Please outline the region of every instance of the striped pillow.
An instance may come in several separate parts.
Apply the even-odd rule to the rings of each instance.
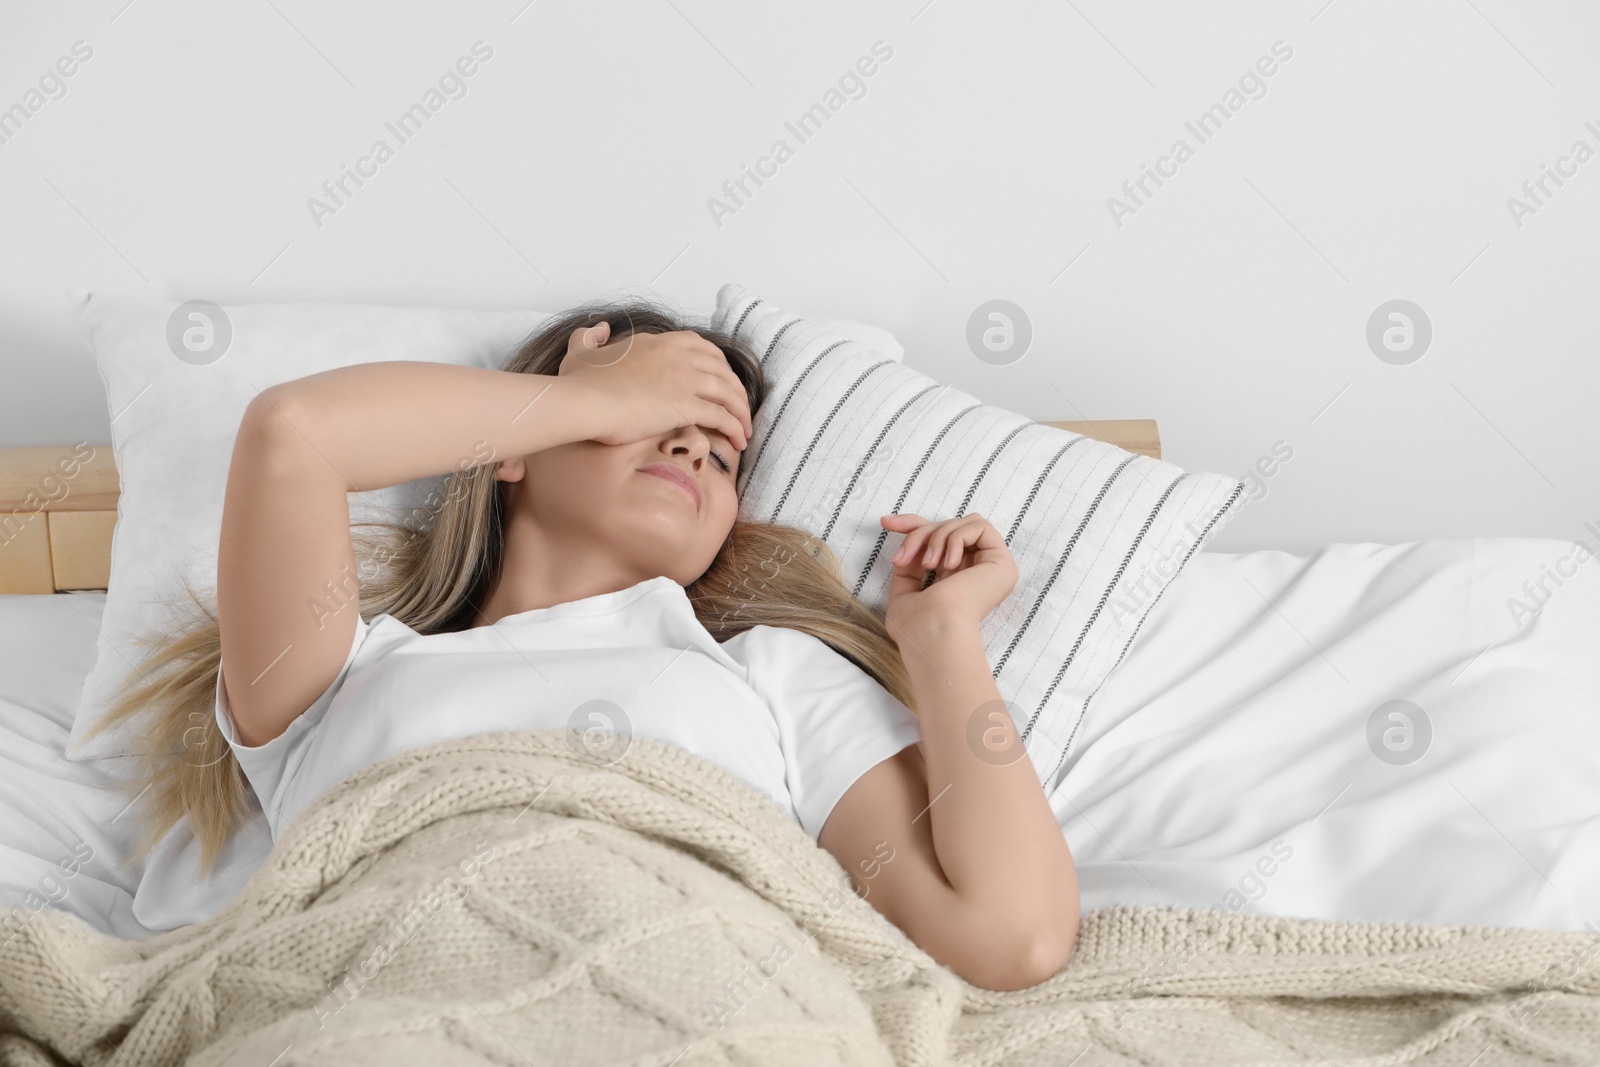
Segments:
[[[980,402],[813,321],[788,313],[730,282],[720,289],[711,326],[733,335],[762,359],[772,393],[755,420],[750,456],[740,467],[740,519],[796,525],[824,539],[838,556],[853,594],[880,612],[886,607],[894,541],[878,522],[885,513],[913,512],[935,521],[977,511],[1003,534],[1020,570],[1017,586],[980,626],[994,676],[1046,791],[1053,791],[1074,735],[1096,693],[1126,653],[1144,618],[1193,553],[1220,528],[1244,487],[1240,480],[1211,473],[1195,473]]]

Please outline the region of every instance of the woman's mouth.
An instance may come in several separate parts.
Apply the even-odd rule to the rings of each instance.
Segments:
[[[655,463],[639,470],[643,473],[650,474],[675,483],[688,492],[694,501],[697,511],[701,507],[702,498],[699,486],[691,476],[680,467],[669,463]]]

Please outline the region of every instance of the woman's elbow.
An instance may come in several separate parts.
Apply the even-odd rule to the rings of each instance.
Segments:
[[[1027,989],[1052,979],[1066,967],[1076,947],[1078,924],[1076,916],[1065,928],[1047,932],[1031,929],[1009,944],[1019,946],[1005,951],[992,944],[989,950],[956,971],[970,985],[994,991],[1003,992]]]
[[[1049,936],[1036,939],[1033,952],[1027,962],[1025,976],[1031,979],[1024,988],[1050,980],[1066,968],[1075,952],[1079,930],[1079,916],[1075,913],[1063,923],[1063,927]]]

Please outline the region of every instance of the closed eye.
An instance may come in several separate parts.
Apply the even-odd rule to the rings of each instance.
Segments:
[[[731,473],[732,468],[726,459],[720,453],[715,450],[711,450],[711,455],[724,473]]]

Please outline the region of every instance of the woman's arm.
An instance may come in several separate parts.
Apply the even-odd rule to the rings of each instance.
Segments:
[[[857,891],[931,955],[975,985],[998,990],[1023,989],[1048,979],[1065,967],[1076,943],[1080,904],[1076,870],[1067,845],[996,686],[977,626],[967,619],[925,619],[912,632],[896,632],[914,692],[922,741],[869,770],[844,794],[825,825],[818,841],[848,868]]]
[[[308,456],[336,472],[349,492],[366,491],[528,454],[566,443],[593,439],[612,445],[639,441],[692,421],[722,431],[742,451],[751,431],[748,397],[721,350],[692,330],[624,336],[612,341],[608,323],[573,330],[558,375],[540,375],[420,361],[388,361],[335,368],[272,386],[251,404],[265,404],[278,418],[269,418],[292,448],[298,439]]]
[[[920,742],[869,770],[847,791],[824,826],[818,842],[849,868],[855,888],[929,953],[977,986],[1017,990],[1044,981],[1065,967],[1077,941],[1080,899],[1074,861],[995,683],[980,632],[981,621],[1012,592],[1019,574],[1002,536],[982,515],[973,513],[934,524],[912,514],[883,516],[883,526],[908,534],[896,553],[885,620],[907,669],[919,720]],[[926,570],[935,569],[936,581],[924,588]]]
[[[368,491],[531,453],[586,438],[595,421],[568,392],[575,388],[572,379],[421,361],[386,361],[335,368],[271,386],[251,403],[252,414],[272,425],[279,448],[300,452],[299,458],[339,478],[347,492]]]
[[[419,361],[387,361],[337,368],[274,385],[251,400],[238,430],[228,476],[219,543],[217,605],[221,638],[222,684],[241,743],[255,747],[276,738],[332,681],[349,655],[359,610],[359,594],[346,493],[377,489],[591,439],[611,444],[633,442],[678,426],[686,415],[735,436],[742,449],[748,432],[748,399],[721,350],[692,331],[626,337],[596,352],[610,335],[605,323],[572,331],[558,375],[539,375]]]
[[[572,384],[564,379],[428,363],[386,362],[343,368],[269,387],[250,402],[237,434],[227,481],[218,552],[217,587],[222,683],[240,742],[255,747],[276,738],[332,682],[349,654],[360,604],[346,493],[386,486],[584,438],[591,419],[563,390]]]
[[[1048,977],[1064,966],[1076,941],[1079,912],[1078,878],[1070,851],[995,682],[978,627],[968,619],[945,620],[925,615],[914,632],[897,635],[918,708],[933,841],[940,866],[955,893],[997,930],[1008,930],[1030,949],[1027,962]]]

